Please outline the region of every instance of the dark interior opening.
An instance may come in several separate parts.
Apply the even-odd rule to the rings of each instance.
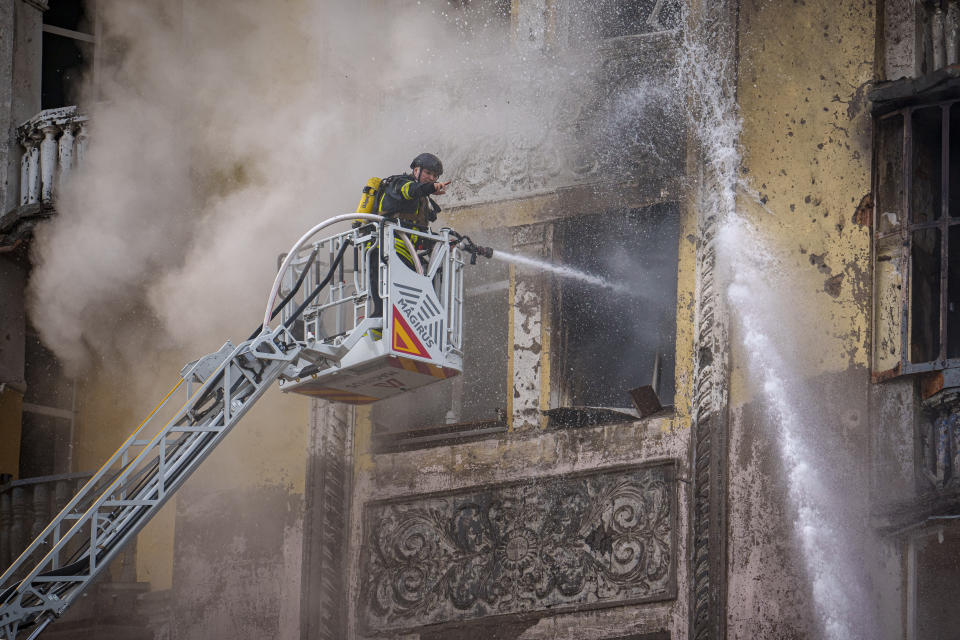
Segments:
[[[42,48],[41,109],[57,108],[74,104],[78,101],[83,74],[87,65],[92,62],[93,44],[52,33],[43,32]]]
[[[917,627],[917,637],[932,640],[944,640],[956,638],[956,630],[960,625],[960,609],[956,605],[956,588],[960,581],[960,556],[957,552],[960,547],[960,529],[954,524],[945,526],[934,533],[925,535],[917,541],[916,583],[917,595],[916,621]]]
[[[913,222],[926,222],[939,219],[941,214],[942,118],[942,109],[938,106],[914,110],[912,114],[912,176],[913,182],[911,196],[912,214]]]
[[[48,0],[48,8],[43,15],[43,23],[62,28],[85,33],[91,33],[90,21],[88,17],[87,4],[79,0]]]
[[[565,10],[567,20],[574,32],[602,39],[634,35],[677,28],[680,24],[682,16],[682,4],[676,0],[635,0],[631,2],[624,2],[620,0],[600,0],[593,2],[568,2]]]
[[[911,341],[910,358],[913,363],[925,362],[938,359],[940,350],[940,334],[939,330],[941,283],[940,275],[941,255],[941,231],[937,228],[928,228],[912,232],[911,255]]]
[[[608,280],[616,288],[606,288],[570,278],[558,278],[557,286],[562,356],[561,385],[564,390],[564,405],[580,406],[631,407],[630,389],[652,384],[656,373],[658,380],[657,390],[662,406],[673,405],[674,399],[677,267],[680,216],[677,204],[665,203],[642,209],[576,217],[561,223],[558,261]]]

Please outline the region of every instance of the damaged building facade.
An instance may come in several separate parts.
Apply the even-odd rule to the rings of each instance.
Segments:
[[[239,638],[571,638],[610,639],[831,637],[845,628],[872,638],[948,638],[958,615],[951,605],[960,587],[957,491],[960,433],[955,424],[960,348],[954,330],[955,266],[954,127],[960,132],[960,3],[950,0],[670,2],[520,0],[484,4],[436,1],[436,8],[475,17],[525,51],[549,52],[523,80],[533,98],[556,105],[551,130],[537,138],[512,130],[477,137],[467,149],[437,143],[452,182],[438,225],[449,226],[515,259],[466,265],[464,375],[369,406],[356,407],[271,393],[110,568],[110,576],[40,637]],[[71,83],[101,62],[103,38],[92,3],[16,0],[0,10],[0,114],[5,192],[0,220],[0,565],[5,567],[139,422],[149,399],[126,398],[116,372],[96,365],[69,375],[29,319],[29,283],[44,225],[58,224],[57,190],[78,169],[97,134]],[[534,266],[531,260],[563,265],[601,277],[600,285]],[[450,85],[451,100],[483,108],[467,82]],[[581,71],[573,91],[556,92],[557,78],[572,66]],[[507,73],[478,62],[472,78]],[[415,92],[398,85],[389,96],[416,101]],[[828,528],[804,525],[811,512]],[[830,590],[837,570],[846,588]]]

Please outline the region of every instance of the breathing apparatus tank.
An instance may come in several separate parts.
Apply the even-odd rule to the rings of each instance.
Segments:
[[[371,177],[363,188],[363,194],[361,200],[356,209],[356,213],[375,213],[377,207],[376,196],[379,191],[382,181],[380,177]]]

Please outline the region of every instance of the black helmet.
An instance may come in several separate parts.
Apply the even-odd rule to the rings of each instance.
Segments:
[[[411,170],[417,167],[433,172],[438,178],[443,172],[443,166],[441,161],[436,155],[429,153],[421,153],[413,159],[410,166]]]

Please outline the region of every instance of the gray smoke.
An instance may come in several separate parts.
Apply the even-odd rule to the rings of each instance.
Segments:
[[[584,78],[591,61],[548,58],[533,47],[506,48],[510,18],[498,4],[484,9],[446,5],[446,11],[411,2],[388,10],[372,2],[343,4],[218,0],[201,3],[110,3],[103,6],[104,62],[97,78],[90,78],[81,103],[90,116],[90,147],[83,165],[58,198],[59,216],[39,231],[33,254],[36,267],[30,287],[30,313],[44,340],[74,370],[96,358],[131,365],[148,352],[202,353],[246,332],[257,322],[276,268],[276,256],[318,220],[353,210],[365,179],[404,171],[411,157],[422,150],[441,152],[455,182],[445,204],[533,187],[528,184],[489,184],[489,167],[468,166],[472,153],[506,144],[517,156],[501,158],[500,175],[526,170],[524,149],[554,142],[556,115]]]

